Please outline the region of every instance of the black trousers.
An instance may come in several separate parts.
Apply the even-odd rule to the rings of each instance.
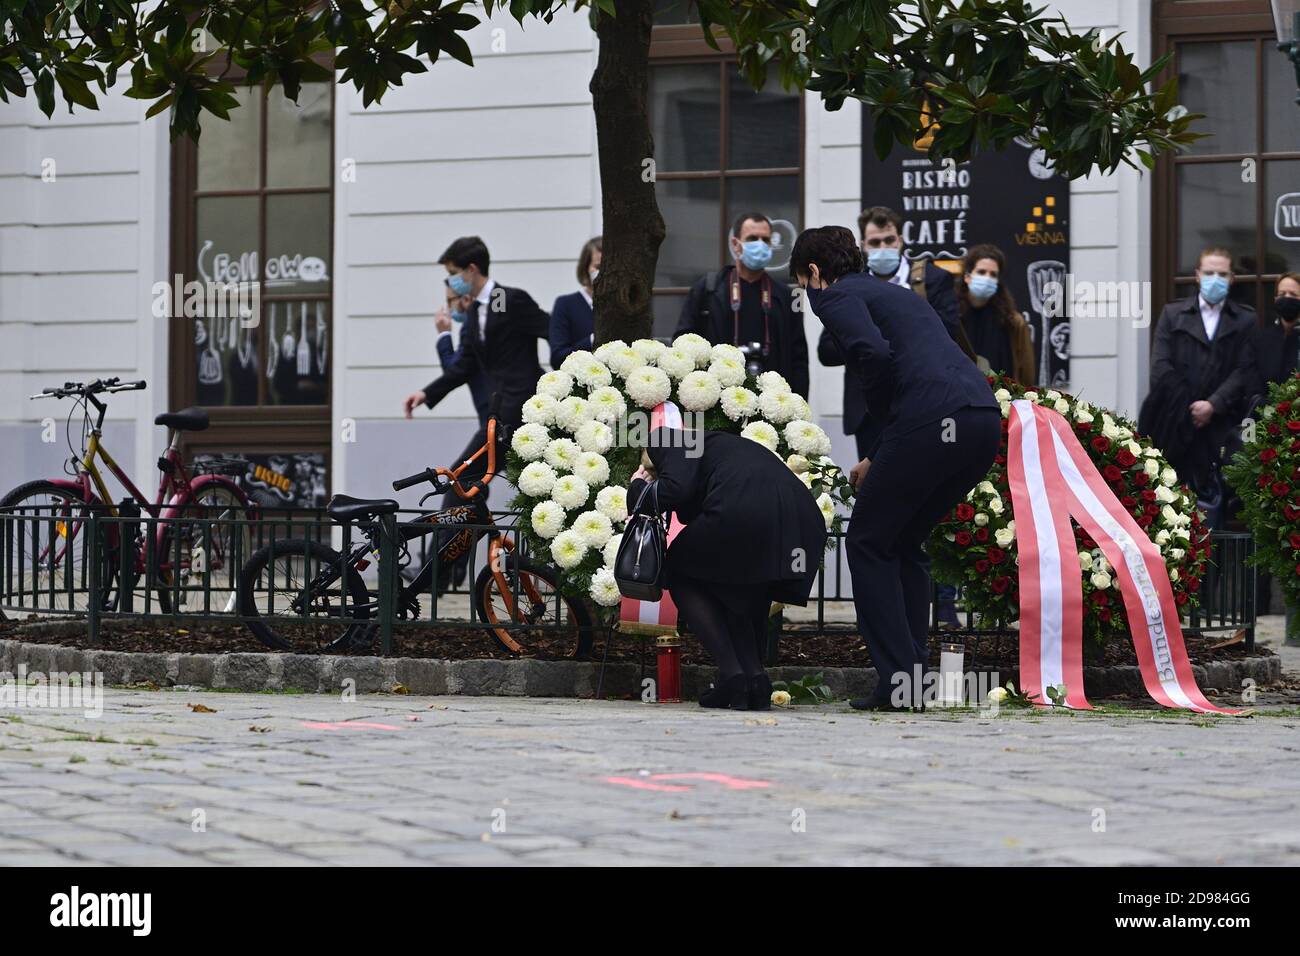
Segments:
[[[708,582],[677,573],[670,573],[667,583],[682,620],[710,654],[718,667],[721,681],[741,674],[752,678],[764,673],[761,648],[765,645],[768,615],[771,605],[768,588],[763,585],[723,584]]]
[[[997,409],[966,407],[943,419],[898,436],[886,433],[855,500],[845,546],[852,578],[858,625],[878,672],[877,697],[888,698],[900,674],[910,683],[914,673],[923,672],[928,658],[928,616],[931,587],[924,544],[936,524],[987,474],[1000,444],[1000,416]],[[919,698],[921,687],[903,683]]]

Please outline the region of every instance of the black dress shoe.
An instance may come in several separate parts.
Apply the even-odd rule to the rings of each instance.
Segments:
[[[738,710],[749,710],[749,683],[745,675],[739,674],[720,682],[699,697],[699,706],[711,708],[726,708]]]
[[[749,679],[748,696],[750,710],[771,710],[772,683],[766,672]]]

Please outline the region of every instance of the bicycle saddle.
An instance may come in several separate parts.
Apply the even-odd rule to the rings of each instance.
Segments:
[[[396,512],[399,508],[399,502],[389,499],[360,499],[337,493],[329,500],[326,510],[331,519],[342,521],[358,520]]]
[[[190,407],[179,411],[160,414],[155,419],[155,424],[173,429],[187,431],[201,431],[207,429],[209,425],[209,416],[205,409],[198,407]]]

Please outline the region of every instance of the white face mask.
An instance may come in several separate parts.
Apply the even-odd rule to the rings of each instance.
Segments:
[[[593,285],[599,275],[600,269],[593,269],[589,271],[589,283]]]

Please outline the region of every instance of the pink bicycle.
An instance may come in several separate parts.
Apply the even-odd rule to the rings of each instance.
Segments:
[[[132,592],[140,574],[146,574],[146,591],[156,589],[159,609],[168,614],[192,592],[203,591],[205,610],[235,610],[239,567],[249,552],[250,520],[257,514],[241,487],[227,475],[215,473],[223,464],[204,463],[188,470],[180,452],[181,432],[205,430],[210,422],[205,409],[194,407],[157,416],[154,423],[169,429],[167,448],[158,461],[161,481],[151,504],[103,446],[102,427],[107,407],[100,395],[146,388],[146,382],[112,378],[45,389],[30,399],[75,399],[68,421],[70,477],[35,480],[17,487],[0,501],[0,509],[19,518],[5,533],[5,573],[31,579],[6,582],[7,591],[27,590],[50,601],[42,610],[74,610],[76,597],[85,592],[87,557],[82,530],[91,512],[122,517],[96,462],[101,459],[146,516],[160,520],[143,522],[133,541],[122,542],[122,527],[136,527],[120,522],[106,522],[99,581],[104,611],[121,607],[122,590]],[[71,447],[72,419],[79,408],[83,414],[81,454]]]

